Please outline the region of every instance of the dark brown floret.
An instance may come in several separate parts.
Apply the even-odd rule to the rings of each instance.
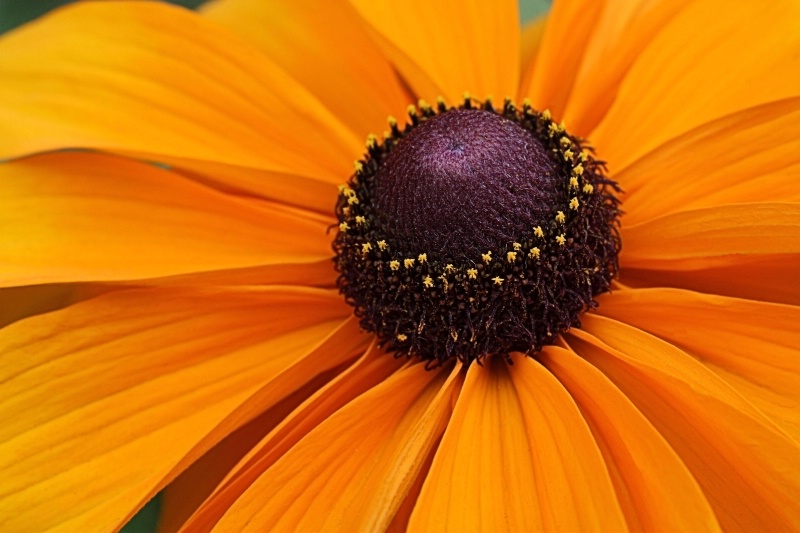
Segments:
[[[423,104],[409,113],[410,123],[402,130],[390,120],[391,131],[382,144],[370,137],[367,155],[356,165],[357,170],[338,198],[336,210],[340,223],[334,246],[339,288],[367,331],[374,332],[390,352],[422,358],[434,366],[455,357],[467,363],[493,353],[504,355],[517,351],[533,355],[570,326],[578,326],[580,313],[597,305],[593,297],[607,290],[618,269],[617,258],[620,247],[616,185],[605,177],[603,164],[592,157],[579,139],[572,137],[550,119],[548,112],[538,113],[525,104],[520,110],[507,101],[501,110],[467,99],[460,108],[449,108],[440,102],[436,110]]]

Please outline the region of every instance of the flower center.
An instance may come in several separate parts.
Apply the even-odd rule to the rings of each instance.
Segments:
[[[480,104],[467,97],[461,107],[451,109],[441,101],[435,109],[420,101],[420,109],[409,107],[409,122],[402,131],[393,119],[382,143],[370,135],[365,157],[356,163],[356,172],[341,190],[336,210],[340,223],[334,246],[339,288],[366,331],[374,332],[391,353],[419,357],[435,366],[455,357],[467,363],[491,354],[506,355],[516,350],[532,356],[568,327],[579,326],[579,314],[597,305],[593,297],[607,290],[616,272],[620,242],[617,230],[618,202],[613,193],[617,186],[603,175],[603,165],[592,157],[580,142],[551,120],[549,112],[536,112],[526,103],[520,110],[507,100],[502,109],[495,109],[490,101]]]
[[[541,142],[517,123],[489,111],[473,109],[456,109],[434,117],[410,131],[392,151],[377,172],[374,205],[380,224],[395,237],[400,251],[426,250],[429,260],[446,260],[465,263],[490,249],[496,249],[513,241],[547,219],[558,197],[559,178],[555,164]]]

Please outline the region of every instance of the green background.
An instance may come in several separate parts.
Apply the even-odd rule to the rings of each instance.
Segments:
[[[74,0],[0,0],[0,34],[39,16],[56,7],[72,2]],[[137,514],[123,529],[123,533],[149,533],[156,530],[160,507],[160,498],[156,497]],[[520,0],[520,12],[523,23],[545,11],[549,6],[549,0]],[[167,0],[172,3],[193,8],[203,3],[204,0]],[[317,0],[324,3],[324,0]],[[488,2],[493,0],[484,0]]]

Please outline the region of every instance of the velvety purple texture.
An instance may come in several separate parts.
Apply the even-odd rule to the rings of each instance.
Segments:
[[[557,201],[559,180],[555,166],[545,148],[531,133],[512,121],[487,111],[459,109],[435,117],[422,123],[401,140],[381,166],[377,174],[374,204],[382,227],[393,235],[406,253],[427,253],[430,260],[476,260],[489,249],[496,249],[532,232],[532,228],[548,220]]]

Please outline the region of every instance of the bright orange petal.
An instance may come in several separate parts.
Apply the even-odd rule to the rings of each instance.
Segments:
[[[384,49],[416,94],[432,103],[440,94],[452,103],[460,103],[466,90],[480,99],[490,95],[498,99],[517,94],[520,58],[520,28],[517,0],[503,0],[489,3],[481,2],[407,0],[399,3],[392,0],[350,0],[353,4],[384,40]]]
[[[692,290],[704,293],[722,295],[760,301],[800,305],[800,284],[796,283],[796,275],[798,258],[796,254],[740,257],[738,261],[727,264],[694,270],[661,271],[657,270],[628,268],[624,270],[622,276],[626,285],[637,288],[660,287],[672,287]]]
[[[216,526],[222,530],[240,530],[245,526],[257,530],[316,531],[336,529],[359,530],[384,530],[403,500],[430,450],[444,430],[450,411],[450,397],[459,380],[459,371],[452,371],[449,380],[447,369],[429,373],[421,364],[413,364],[398,372],[333,415],[294,446],[248,489]]]
[[[549,17],[546,13],[534,19],[523,26],[520,38],[521,42],[521,64],[520,71],[523,77],[520,82],[520,86],[524,88],[528,87],[541,46],[545,28]],[[523,94],[520,99],[524,98]]]
[[[592,314],[583,316],[583,330],[575,329],[570,332],[571,342],[577,353],[608,376],[650,421],[679,455],[703,489],[723,529],[750,531],[783,531],[796,529],[800,522],[800,446],[714,372],[674,346],[628,325]]]
[[[737,111],[800,94],[800,4],[794,0],[776,0],[763,5],[750,2],[730,2],[721,7],[718,0],[701,0],[691,3],[672,20],[637,57],[622,83],[615,101],[601,123],[589,137],[603,160],[608,160],[612,174],[621,171],[629,164],[659,145],[693,128]]]
[[[619,291],[600,300],[599,314],[610,317],[648,332],[681,347],[719,375],[800,443],[800,389],[797,385],[800,374],[800,358],[797,351],[800,343],[800,308],[796,307],[716,296],[681,290],[657,288]]]
[[[222,0],[207,4],[200,9],[204,15],[225,26],[261,48],[276,63],[300,82],[361,138],[371,132],[379,134],[387,127],[386,120],[389,115],[401,117],[410,101],[391,64],[370,36],[361,17],[346,0],[329,0],[317,3],[284,0],[265,2],[261,0]]]
[[[592,22],[589,38],[566,104],[563,119],[571,130],[580,135],[588,135],[603,118],[616,99],[619,86],[633,64],[642,52],[653,40],[691,0],[657,0],[653,1],[629,0],[610,0],[605,2],[602,14]]]
[[[680,212],[628,227],[623,228],[622,235],[625,246],[622,253],[622,262],[627,267],[670,269],[687,269],[703,267],[734,261],[741,255],[800,254],[800,203],[757,203],[730,205]]]
[[[474,364],[470,367],[465,384],[456,404],[455,411],[432,464],[409,525],[411,531],[460,531],[487,530],[530,531],[543,529],[560,530],[619,530],[624,528],[624,520],[599,451],[577,408],[563,387],[540,365],[529,358],[517,357],[512,368],[498,356],[483,366]]]
[[[256,168],[224,164],[209,161],[170,157],[152,153],[146,154],[132,152],[125,155],[148,161],[158,161],[167,165],[174,171],[225,193],[275,201],[330,216],[333,212],[338,192],[337,186],[347,180],[347,173],[336,176],[317,175],[313,176],[273,171]]]
[[[537,60],[534,65],[523,74],[524,83],[521,87],[521,96],[530,98],[533,106],[541,110],[549,109],[557,119],[561,118],[586,47],[589,41],[593,25],[602,12],[605,1],[561,1],[554,3],[548,15],[548,21],[544,31]]]
[[[274,264],[308,263],[325,260],[331,254],[327,229],[332,220],[270,203],[250,201],[219,193],[163,169],[111,156],[63,151],[0,165],[0,286],[70,281],[94,281],[149,278],[196,272]]]
[[[546,347],[540,355],[542,362],[563,384],[577,403],[590,426],[609,467],[617,494],[625,512],[628,528],[635,531],[714,531],[719,529],[715,516],[699,486],[679,457],[659,433],[620,390],[596,369],[569,350],[556,347]]]
[[[0,525],[5,531],[44,530],[55,526],[74,531],[118,528],[171,477],[255,414],[238,407],[251,395],[309,354],[345,320],[348,312],[335,292],[296,288],[277,288],[257,290],[138,290],[114,292],[57,311],[23,320],[0,330],[0,416],[5,421],[0,429]],[[329,360],[318,358],[308,379],[325,370]],[[303,383],[294,376],[292,386]]]
[[[62,8],[55,13],[12,32],[0,38],[0,102],[0,136],[3,140],[0,159],[39,151],[75,147],[149,153],[311,175],[347,176],[352,170],[351,162],[363,149],[362,140],[339,122],[318,100],[255,47],[239,40],[234,34],[188,10],[156,2],[85,2]]]
[[[702,126],[659,147],[614,177],[624,189],[625,223],[631,225],[672,212],[733,203],[776,201],[800,201],[800,188],[797,184],[800,161],[800,97],[763,105],[742,111]]]
[[[290,414],[268,435],[255,445],[239,463],[233,467],[224,480],[183,526],[185,531],[200,532],[209,532],[233,504],[268,469],[312,430],[340,409],[386,379],[401,368],[404,362],[386,355],[384,351],[376,348],[374,342],[372,347],[355,363],[312,396]]]
[[[108,292],[110,288],[92,284],[50,284],[0,288],[0,302],[4,302],[0,309],[0,328],[24,318],[60,309],[83,300]]]

